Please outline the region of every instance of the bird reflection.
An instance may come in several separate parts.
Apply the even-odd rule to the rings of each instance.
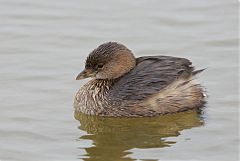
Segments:
[[[80,121],[79,129],[87,132],[87,135],[80,136],[79,140],[91,140],[93,145],[90,147],[80,148],[85,150],[87,154],[85,156],[81,156],[80,158],[87,161],[106,161],[111,160],[115,161],[122,160],[134,160],[128,156],[130,150],[134,148],[146,149],[151,148],[161,148],[170,146],[176,143],[176,142],[165,141],[167,137],[175,137],[179,135],[182,130],[200,126],[203,125],[203,121],[200,116],[199,111],[191,111],[184,112],[156,117],[132,118],[112,118],[106,117],[90,116],[75,112],[75,118]]]

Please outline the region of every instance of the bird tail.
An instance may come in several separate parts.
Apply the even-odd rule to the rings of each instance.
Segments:
[[[196,70],[192,72],[192,76],[194,76],[202,72],[208,68],[203,68],[205,69]]]

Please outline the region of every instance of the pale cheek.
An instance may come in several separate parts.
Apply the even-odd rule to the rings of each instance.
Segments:
[[[107,70],[99,72],[96,74],[96,79],[112,79],[113,77],[112,72],[110,71],[105,71]]]
[[[106,77],[107,77],[105,73],[101,72],[98,72],[96,75],[96,79],[106,79]]]

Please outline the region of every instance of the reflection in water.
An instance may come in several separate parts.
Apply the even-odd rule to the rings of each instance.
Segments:
[[[197,111],[189,111],[185,112],[157,117],[133,118],[106,118],[94,116],[89,116],[79,113],[75,113],[75,118],[80,121],[79,129],[87,132],[87,135],[80,136],[80,140],[89,140],[93,141],[93,146],[86,148],[84,148],[87,152],[85,160],[117,160],[131,160],[133,159],[124,157],[131,152],[127,151],[134,148],[161,148],[165,147],[170,146],[176,142],[172,142],[166,141],[166,137],[175,137],[179,135],[182,130],[203,125],[203,121]]]

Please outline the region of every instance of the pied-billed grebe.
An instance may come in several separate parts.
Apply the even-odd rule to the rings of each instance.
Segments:
[[[196,70],[190,65],[192,64],[188,59],[166,56],[147,56],[136,58],[128,48],[121,44],[114,42],[109,42],[101,45],[91,52],[88,57],[85,64],[85,69],[77,77],[78,80],[90,77],[94,78],[84,85],[77,93],[75,97],[74,104],[75,110],[90,115],[113,116],[125,116],[129,117],[144,116],[153,116],[184,111],[201,107],[204,102],[203,90],[199,84],[195,84],[192,77],[203,70]]]

